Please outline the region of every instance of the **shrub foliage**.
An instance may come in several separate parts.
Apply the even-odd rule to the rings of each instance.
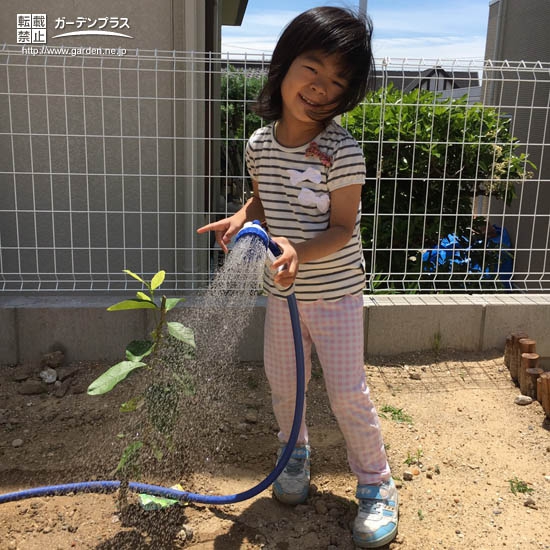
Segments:
[[[437,93],[417,89],[405,94],[390,86],[368,94],[364,102],[344,117],[343,123],[363,146],[367,170],[367,180],[362,193],[363,217],[361,230],[368,272],[373,274],[378,288],[387,290],[395,286],[396,273],[404,280],[416,280],[409,289],[494,288],[501,264],[510,258],[510,252],[503,249],[498,230],[483,216],[474,216],[475,197],[487,196],[509,205],[516,195],[516,185],[531,175],[528,170],[532,165],[518,149],[517,141],[510,132],[511,120],[495,109],[478,104],[468,104],[466,98],[443,100]],[[421,261],[423,253],[450,236],[462,253],[448,254],[435,265]]]

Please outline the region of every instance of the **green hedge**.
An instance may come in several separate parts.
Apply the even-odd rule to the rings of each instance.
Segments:
[[[363,146],[367,169],[367,181],[362,193],[363,217],[361,230],[368,272],[374,274],[377,289],[407,288],[411,290],[426,288],[450,288],[466,288],[494,288],[502,255],[499,245],[489,240],[495,231],[486,218],[473,216],[474,198],[483,195],[503,200],[508,206],[516,195],[515,184],[532,175],[525,168],[534,167],[518,149],[517,141],[510,132],[511,120],[495,109],[478,104],[468,105],[466,98],[444,100],[436,93],[418,89],[406,94],[390,86],[368,94],[365,102],[343,117],[343,124]],[[438,265],[437,272],[427,271],[422,261],[422,252],[435,246],[450,234],[466,237],[473,248],[469,253],[470,261],[461,263],[447,261]],[[410,283],[402,285],[387,282],[391,273],[405,273],[401,277]],[[480,265],[480,271],[472,272],[472,265]]]

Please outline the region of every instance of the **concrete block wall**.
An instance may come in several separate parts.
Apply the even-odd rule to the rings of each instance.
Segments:
[[[537,350],[546,365],[550,359],[550,294],[524,294],[520,295],[385,295],[365,297],[365,344],[366,356],[389,356],[397,354],[438,348],[468,351],[503,350],[506,336],[514,330],[523,330],[537,341]],[[0,363],[35,362],[56,343],[65,347],[68,361],[117,360],[122,357],[125,346],[129,341],[146,337],[152,327],[152,317],[146,309],[124,312],[107,312],[106,308],[123,297],[5,297],[0,297]],[[261,361],[263,346],[263,323],[265,315],[265,298],[260,296],[253,311],[245,337],[240,345],[240,356],[243,361]],[[183,308],[198,306],[192,298],[183,303]],[[178,315],[178,310],[174,310],[173,315]]]

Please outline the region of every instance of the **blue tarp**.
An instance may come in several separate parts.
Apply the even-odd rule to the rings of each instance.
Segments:
[[[511,239],[506,229],[493,225],[494,235],[486,240],[485,235],[475,235],[469,236],[453,234],[449,234],[440,241],[439,245],[423,253],[422,258],[424,272],[434,272],[437,267],[438,272],[450,272],[455,270],[454,266],[461,265],[456,271],[461,273],[465,272],[473,274],[483,272],[482,278],[491,279],[496,278],[503,282],[507,282],[508,286],[513,273],[513,254],[511,250]],[[485,256],[485,269],[478,262],[478,257],[482,262]],[[496,256],[497,263],[491,264],[491,259]]]

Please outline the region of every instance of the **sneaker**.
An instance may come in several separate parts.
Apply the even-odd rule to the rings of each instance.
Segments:
[[[285,468],[273,484],[273,494],[279,501],[288,504],[299,504],[305,502],[308,496],[310,477],[310,446],[296,446]],[[282,445],[278,452],[279,459],[285,447]]]
[[[356,495],[359,500],[359,510],[353,526],[353,538],[356,545],[361,548],[377,548],[391,542],[397,534],[398,514],[398,493],[392,478],[380,485],[358,485]]]

